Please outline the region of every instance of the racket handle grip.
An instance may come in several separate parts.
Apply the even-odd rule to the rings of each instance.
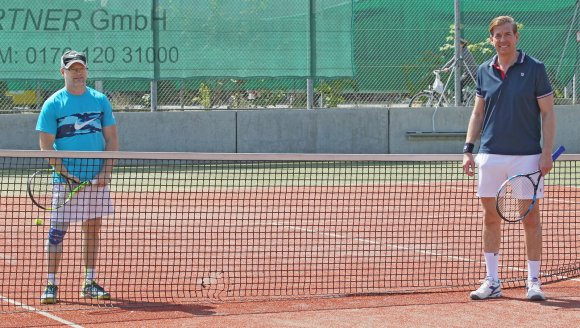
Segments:
[[[552,155],[552,160],[555,161],[561,154],[565,152],[565,148],[562,144]]]

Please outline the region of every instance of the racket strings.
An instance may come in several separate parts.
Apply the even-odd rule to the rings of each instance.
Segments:
[[[525,216],[531,209],[530,207],[533,203],[535,188],[534,184],[531,179],[525,176],[518,176],[507,181],[499,192],[497,200],[498,202],[498,208],[503,217],[508,220],[517,220]]]
[[[70,188],[66,182],[57,180],[51,171],[47,170],[48,171],[38,171],[31,177],[28,184],[29,192],[34,202],[40,207],[48,210],[55,209],[64,205],[67,201],[67,197],[70,192]]]

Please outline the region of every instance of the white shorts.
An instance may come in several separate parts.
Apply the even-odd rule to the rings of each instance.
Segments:
[[[51,212],[51,219],[55,222],[74,222],[97,218],[106,217],[114,214],[114,207],[111,201],[109,188],[107,187],[88,186],[80,191],[65,205]],[[56,185],[53,197],[66,197],[62,185]]]
[[[534,155],[508,155],[486,154],[476,154],[475,162],[478,169],[478,182],[477,197],[496,197],[497,192],[503,182],[514,175],[531,173],[539,170],[539,162],[540,154]],[[540,179],[537,194],[537,198],[544,198],[544,179]]]

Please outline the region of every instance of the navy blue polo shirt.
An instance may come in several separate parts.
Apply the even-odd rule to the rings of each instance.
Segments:
[[[541,153],[541,121],[540,108],[537,100],[551,95],[553,91],[546,72],[544,64],[536,59],[527,55],[522,51],[518,50],[518,60],[504,73],[497,64],[497,55],[479,66],[477,74],[477,96],[485,99],[485,112],[479,152],[484,153],[508,155],[531,155]]]

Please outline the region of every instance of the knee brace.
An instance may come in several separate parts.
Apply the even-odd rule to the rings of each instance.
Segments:
[[[52,225],[51,223],[51,227],[49,231],[47,240],[46,245],[46,252],[62,252],[62,243],[68,228],[68,224]]]

